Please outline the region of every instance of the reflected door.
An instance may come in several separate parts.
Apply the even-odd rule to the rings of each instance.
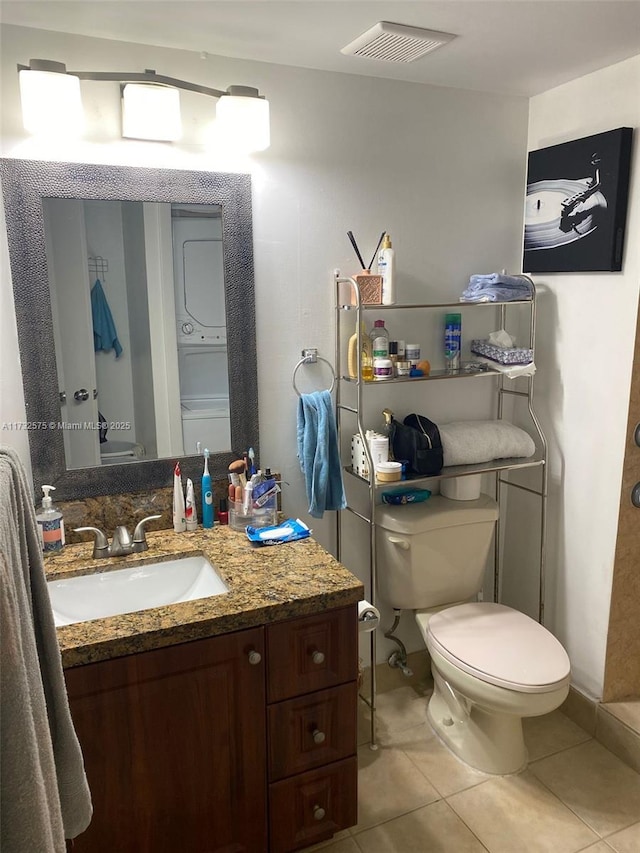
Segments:
[[[96,379],[89,281],[87,267],[87,247],[83,203],[79,200],[50,198],[44,205],[45,228],[54,331],[56,342],[59,388],[62,395],[61,410],[62,423],[56,426],[63,429],[65,452],[68,468],[84,468],[100,464],[97,402],[94,397]]]

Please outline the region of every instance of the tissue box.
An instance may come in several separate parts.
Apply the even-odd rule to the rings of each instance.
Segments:
[[[520,365],[529,364],[533,359],[533,350],[531,349],[516,347],[501,347],[490,343],[486,340],[472,340],[470,348],[472,353],[485,357],[504,365]]]

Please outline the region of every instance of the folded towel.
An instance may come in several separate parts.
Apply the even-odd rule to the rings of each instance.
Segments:
[[[92,809],[81,751],[70,714],[53,615],[46,585],[42,553],[36,527],[35,515],[23,467],[13,449],[0,446],[0,645],[2,649],[2,665],[0,669],[0,787],[0,849],[12,853],[65,853],[65,838],[72,838],[84,831],[90,822]]]
[[[533,288],[531,283],[528,279],[518,276],[510,276],[498,273],[493,273],[484,275],[477,274],[471,276],[467,287],[460,298],[460,301],[511,301],[527,299],[531,299],[533,295]]]
[[[91,304],[94,341],[94,351],[110,351],[113,347],[117,359],[122,354],[122,347],[118,339],[114,321],[100,280],[98,278],[91,290]]]
[[[535,444],[532,438],[523,430],[506,421],[462,421],[438,425],[443,447],[444,466],[484,463],[500,458],[521,457],[531,457],[535,452]]]
[[[501,364],[492,359],[480,355],[475,359],[479,362],[487,364],[493,370],[502,373],[510,379],[515,379],[521,376],[533,376],[536,371],[535,363],[531,361],[525,364]]]
[[[304,475],[310,515],[317,518],[322,518],[324,511],[345,509],[346,504],[336,426],[330,392],[326,390],[300,395],[297,414],[297,445],[301,469]]]

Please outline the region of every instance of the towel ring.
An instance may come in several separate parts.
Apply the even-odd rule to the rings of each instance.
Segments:
[[[328,365],[331,371],[332,377],[331,387],[328,389],[329,393],[333,392],[336,382],[336,377],[333,367],[329,361],[322,357],[317,355],[317,348],[308,348],[303,350],[302,351],[302,358],[294,367],[292,378],[292,385],[295,392],[300,398],[301,394],[296,385],[295,379],[298,369],[304,364],[316,363],[321,361]]]

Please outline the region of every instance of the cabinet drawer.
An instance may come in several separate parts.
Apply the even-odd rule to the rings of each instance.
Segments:
[[[269,706],[268,711],[269,753],[269,773],[272,782],[355,754],[357,746],[357,682],[352,682],[329,690],[317,692]]]
[[[337,685],[357,679],[357,610],[355,605],[326,612],[316,616],[310,616],[267,626],[267,649],[268,671],[267,696],[270,703]]]
[[[270,853],[288,853],[331,837],[334,833],[357,823],[357,757],[347,759],[270,785],[269,791],[270,803]]]

